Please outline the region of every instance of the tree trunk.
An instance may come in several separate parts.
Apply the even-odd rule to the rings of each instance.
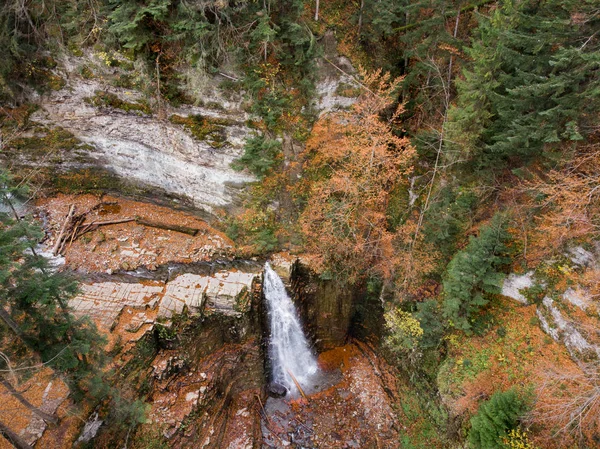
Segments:
[[[54,415],[49,414],[43,411],[36,407],[24,398],[21,393],[14,388],[11,383],[4,379],[0,379],[0,382],[11,394],[14,397],[23,405],[29,410],[45,421],[54,424],[58,424],[58,417]]]
[[[452,53],[451,53],[449,62],[448,73],[448,78],[447,82],[448,86],[448,90],[450,89],[450,85],[452,78],[453,55]],[[453,38],[456,39],[457,36],[460,19],[460,13],[461,11],[459,7],[459,9],[456,17],[454,30],[453,34]]]
[[[0,434],[10,442],[15,448],[20,449],[31,449],[33,448],[18,435],[9,428],[0,420]]]
[[[364,4],[364,0],[361,0],[360,4],[360,8],[358,22],[358,40],[360,41],[362,26],[363,16]]]
[[[27,344],[24,334],[16,322],[12,319],[7,311],[2,307],[0,307],[0,317],[15,333],[25,344]]]

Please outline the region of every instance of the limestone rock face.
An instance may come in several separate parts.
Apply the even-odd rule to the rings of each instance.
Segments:
[[[217,207],[226,207],[235,202],[239,189],[246,183],[255,179],[250,175],[234,171],[230,166],[231,162],[242,155],[245,137],[251,132],[245,125],[246,115],[239,107],[239,103],[225,102],[211,108],[192,106],[175,108],[165,104],[151,112],[138,110],[128,111],[102,104],[98,105],[91,101],[98,92],[104,92],[127,105],[145,100],[134,90],[115,87],[102,78],[83,79],[76,71],[75,65],[90,62],[85,58],[73,58],[81,61],[66,60],[63,64],[67,83],[64,88],[39,99],[40,109],[31,117],[32,121],[49,126],[60,126],[88,145],[74,154],[63,155],[62,168],[84,163],[110,171],[120,177],[147,187],[156,187],[168,193],[189,198],[195,206],[211,212]],[[193,115],[198,115],[219,124],[219,129],[222,134],[218,143],[196,137],[181,124],[168,120],[174,114],[183,118]]]
[[[141,310],[154,310],[158,307],[158,316],[145,317],[153,321],[156,317],[169,318],[173,315],[182,313],[186,307],[190,313],[195,314],[208,310],[230,316],[241,316],[249,305],[249,296],[252,291],[254,282],[258,280],[258,274],[253,272],[229,271],[223,270],[210,275],[202,275],[190,273],[184,273],[167,282],[154,281],[141,283],[117,282],[99,282],[81,285],[81,293],[70,301],[75,314],[91,316],[104,329],[111,328],[125,307]],[[144,322],[145,313],[141,312],[140,325]]]
[[[355,76],[356,72],[349,59],[338,54],[337,49],[337,42],[333,31],[327,31],[323,37],[323,44],[324,56],[317,61],[317,78],[316,88],[318,97],[317,108],[322,114],[351,107],[356,102],[360,86],[357,81]]]
[[[530,304],[525,295],[527,289],[536,288],[545,295],[539,297],[536,303],[536,313],[541,329],[553,339],[566,347],[573,360],[587,362],[600,359],[600,339],[595,331],[600,321],[598,301],[586,286],[576,284],[567,288],[550,288],[545,278],[533,271],[522,274],[510,273],[504,281],[502,288],[502,294],[525,305]],[[579,246],[566,249],[562,262],[549,260],[548,264],[560,270],[563,263],[572,273],[582,273],[597,271],[600,266],[600,248],[594,248],[590,251]]]

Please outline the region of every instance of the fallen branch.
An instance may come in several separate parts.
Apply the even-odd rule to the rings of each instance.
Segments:
[[[0,435],[1,435],[8,440],[8,442],[18,449],[32,449],[32,447],[26,442],[16,433],[13,431],[6,425],[0,420]]]
[[[269,430],[270,434],[277,438],[280,442],[281,443],[283,444],[283,440],[281,438],[275,431],[273,427],[273,425],[268,416],[264,408],[261,400],[259,396],[260,395],[255,395],[258,400],[264,416],[267,422],[266,421],[265,427]]]
[[[146,226],[151,227],[183,233],[187,234],[191,236],[195,236],[199,233],[199,229],[187,227],[185,226],[171,225],[153,222],[145,220],[139,217],[135,218],[136,223]]]
[[[267,421],[268,424],[271,425],[271,422],[265,410],[261,400],[258,394],[256,395],[255,395],[258,400],[264,416]]]
[[[62,255],[64,251],[68,241],[70,241],[69,246],[70,246],[75,236],[76,231],[79,227],[85,220],[86,215],[85,213],[79,215],[72,218],[70,226],[69,225],[68,230],[65,234],[57,253]]]
[[[301,387],[299,383],[293,374],[289,369],[285,370],[288,372],[292,379],[294,383],[298,389],[304,399],[308,401],[308,399]]]
[[[226,78],[234,81],[237,82],[239,81],[239,79],[232,76],[226,74],[222,72],[219,72],[219,76],[220,75]]]
[[[95,221],[82,226],[82,223],[78,223],[75,228],[71,242],[77,239],[87,233],[95,230],[102,226],[125,223],[134,221],[138,224],[145,226],[151,227],[183,233],[192,236],[196,236],[200,230],[199,229],[176,225],[172,225],[148,221],[136,216],[137,217],[105,221]],[[76,232],[78,228],[80,230]]]
[[[52,255],[56,255],[61,245],[62,240],[63,236],[72,217],[75,209],[75,205],[71,205],[70,208],[69,212],[62,225],[61,230],[58,236],[52,251]]]
[[[125,223],[135,221],[137,220],[134,218],[125,218],[123,219],[112,220],[106,221],[102,221],[89,223],[82,227],[78,234],[75,236],[74,240],[91,231],[98,229],[98,227],[108,225]]]
[[[48,423],[53,423],[51,424],[57,425],[60,419],[55,415],[47,413],[31,404],[28,400],[23,397],[21,393],[14,388],[11,383],[4,379],[0,379],[0,383],[10,392],[10,394],[29,410]]]

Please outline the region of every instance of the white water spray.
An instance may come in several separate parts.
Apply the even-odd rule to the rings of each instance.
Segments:
[[[294,306],[286,291],[283,283],[279,276],[274,272],[267,262],[264,273],[264,294],[267,303],[270,325],[269,355],[272,367],[272,380],[286,387],[293,396],[299,394],[293,379],[294,377],[303,389],[308,383],[312,376],[318,372],[318,366],[316,360],[309,347],[308,342],[304,334]]]

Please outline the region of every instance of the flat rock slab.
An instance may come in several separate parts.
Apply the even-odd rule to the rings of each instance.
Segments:
[[[77,316],[90,316],[101,328],[110,329],[126,306],[141,309],[158,307],[158,316],[167,318],[180,313],[186,308],[192,313],[199,313],[205,306],[225,315],[240,315],[235,302],[246,292],[251,291],[253,281],[258,275],[254,273],[222,271],[210,276],[205,276],[194,274],[183,274],[167,283],[156,281],[140,283],[112,282],[100,282],[81,285],[81,293],[69,302]]]

